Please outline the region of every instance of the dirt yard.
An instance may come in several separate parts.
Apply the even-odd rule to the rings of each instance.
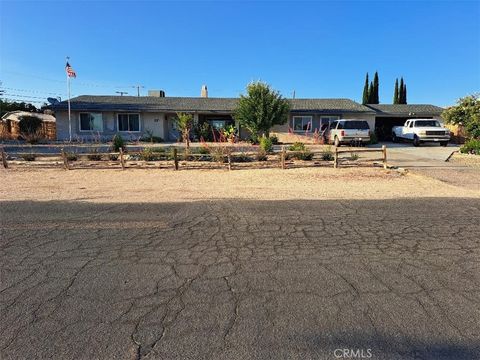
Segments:
[[[385,170],[377,168],[300,168],[287,170],[275,169],[237,170],[229,172],[225,170],[181,170],[131,169],[123,171],[114,169],[102,170],[98,169],[65,171],[58,169],[9,169],[0,171],[0,181],[8,186],[2,186],[0,193],[0,200],[6,201],[31,200],[41,201],[56,200],[74,200],[105,203],[120,202],[151,202],[166,201],[171,202],[222,199],[250,199],[281,200],[296,199],[385,199],[427,197],[480,197],[480,188],[471,187],[458,187],[424,175],[411,172],[404,174],[394,170]]]

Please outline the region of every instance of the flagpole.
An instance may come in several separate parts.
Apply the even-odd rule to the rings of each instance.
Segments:
[[[71,112],[70,99],[71,95],[70,88],[70,78],[67,71],[66,70],[67,82],[68,101],[68,111],[69,129],[69,141],[72,142],[72,131],[71,116]],[[66,63],[68,62],[69,58],[70,57],[66,57]]]

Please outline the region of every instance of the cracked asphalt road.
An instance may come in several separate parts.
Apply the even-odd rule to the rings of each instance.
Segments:
[[[480,200],[472,198],[418,198],[398,200],[323,200],[273,201],[227,200],[142,204],[101,204],[61,201],[39,202],[23,201],[2,203],[0,255],[1,267],[1,293],[0,345],[1,359],[335,359],[334,349],[371,349],[372,359],[475,359],[480,357]]]

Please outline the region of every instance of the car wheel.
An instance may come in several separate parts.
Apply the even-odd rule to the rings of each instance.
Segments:
[[[337,136],[335,136],[334,140],[334,144],[337,148],[338,147],[341,145],[339,140]]]
[[[420,140],[417,135],[415,135],[413,140],[413,144],[416,148],[417,147],[420,145]]]
[[[448,144],[448,142],[440,142],[440,145],[444,147],[446,147]]]
[[[398,138],[397,138],[396,134],[392,134],[392,141],[393,143],[397,143],[398,142]]]

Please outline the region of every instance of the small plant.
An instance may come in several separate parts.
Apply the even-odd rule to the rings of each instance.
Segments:
[[[467,154],[480,155],[480,139],[471,139],[467,141],[466,141],[464,145],[460,148],[460,152],[463,153]]]
[[[311,152],[307,150],[302,152],[301,152],[297,154],[297,158],[298,160],[311,161],[313,158],[314,154]]]
[[[272,143],[272,144],[277,145],[279,142],[278,137],[276,135],[272,135],[271,137],[270,135],[270,139]]]
[[[258,145],[259,143],[260,138],[259,137],[257,134],[251,134],[249,138],[249,142],[253,145]]]
[[[222,130],[223,134],[223,135],[228,141],[232,143],[235,142],[236,132],[236,128],[232,125],[229,126]]]
[[[329,146],[324,150],[322,151],[321,156],[322,160],[327,161],[332,161],[334,160],[334,156],[330,146]]]
[[[73,153],[66,153],[66,159],[69,161],[77,161],[78,159],[78,158],[77,154]]]
[[[160,158],[160,156],[152,151],[150,148],[144,148],[139,154],[140,161],[141,160],[148,161],[152,161],[159,160]]]
[[[201,154],[210,154],[210,149],[207,147],[202,145],[198,150],[198,153]]]
[[[304,143],[300,142],[296,142],[290,146],[289,149],[291,151],[306,151],[306,148]]]
[[[116,152],[119,152],[121,148],[123,151],[125,148],[125,144],[124,140],[120,134],[116,134],[113,138],[112,143],[113,150]]]
[[[88,160],[93,161],[100,161],[102,159],[102,155],[100,153],[99,154],[97,149],[94,149],[92,153],[87,155]]]
[[[353,152],[352,152],[349,159],[353,161],[355,161],[359,159],[359,155],[357,153]]]
[[[378,140],[377,136],[375,132],[371,132],[370,135],[370,139],[369,144],[371,145],[378,144]]]
[[[267,153],[271,153],[273,150],[273,144],[271,138],[263,137],[262,138],[261,136],[259,145],[260,149]]]
[[[32,153],[24,153],[26,154],[21,154],[22,159],[25,161],[35,161],[36,157],[36,155]]]
[[[119,156],[116,154],[109,154],[108,158],[109,158],[110,161],[117,161]]]
[[[240,153],[242,154],[231,155],[233,156],[231,158],[232,162],[241,163],[251,162],[255,160],[254,159],[246,154],[244,153]]]
[[[256,160],[259,161],[266,161],[268,160],[268,156],[266,152],[263,150],[259,149],[256,155]]]

